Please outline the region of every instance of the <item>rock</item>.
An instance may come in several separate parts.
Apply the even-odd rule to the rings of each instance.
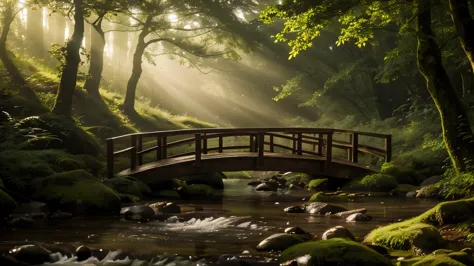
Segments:
[[[326,178],[324,179],[315,179],[310,181],[308,185],[308,188],[312,190],[318,190],[318,191],[327,189],[328,181],[328,179]]]
[[[247,185],[255,187],[263,183],[260,181],[252,181],[247,184]]]
[[[436,227],[423,223],[416,223],[410,224],[410,220],[399,223],[391,224],[390,225],[378,228],[369,233],[364,239],[364,243],[381,245],[388,248],[396,250],[418,250],[422,253],[427,254],[433,251],[444,247],[445,243],[438,230]]]
[[[290,184],[288,187],[289,190],[295,190],[300,188],[298,187],[294,184]]]
[[[18,206],[14,199],[3,190],[1,186],[0,189],[0,218],[6,217],[16,209],[17,209]]]
[[[145,198],[151,196],[151,190],[149,186],[142,182],[132,177],[124,176],[116,177],[104,181],[104,184],[113,189],[117,192],[121,194],[128,195],[132,195],[141,198]]]
[[[441,181],[445,179],[445,176],[439,175],[435,176],[433,176],[426,179],[422,182],[421,181],[420,187],[423,187],[432,185],[436,184]]]
[[[207,185],[215,189],[224,189],[224,186],[223,179],[226,179],[226,176],[224,174],[218,172],[214,172],[210,173],[206,173],[195,175],[177,178],[181,180],[185,181],[187,185],[198,184],[202,184]]]
[[[277,191],[278,187],[278,183],[274,182],[264,182],[256,187],[256,191]]]
[[[391,261],[375,251],[359,243],[343,239],[337,238],[323,241],[311,241],[293,246],[281,253],[280,260],[281,265],[297,265],[301,266],[305,265],[309,266],[326,265],[343,265],[366,266],[390,266],[392,265]]]
[[[313,203],[306,204],[305,207],[306,212],[310,213],[311,214],[326,215],[327,213],[334,214],[341,212],[348,211],[344,207],[336,205],[326,203],[318,202],[311,202]]]
[[[362,213],[356,213],[352,214],[346,218],[346,222],[354,222],[365,221],[369,221],[373,218],[372,217]]]
[[[362,178],[358,178],[351,180],[348,184],[344,186],[344,191],[368,192],[389,192],[397,187],[398,183],[395,177],[390,175],[382,174],[372,174]]]
[[[299,227],[289,227],[284,230],[285,233],[290,234],[294,234],[301,235],[308,234],[308,233],[304,231],[304,230]]]
[[[39,213],[46,214],[50,213],[50,209],[48,205],[46,203],[33,201],[33,202],[19,204],[21,205],[16,209],[14,211],[15,214],[26,214],[33,215]]]
[[[146,205],[138,205],[140,206],[135,206],[129,207],[123,212],[124,214],[125,219],[133,221],[137,221],[144,222],[152,219],[155,217],[155,213],[153,209],[150,207]]]
[[[430,185],[428,186],[423,187],[419,190],[418,191],[416,197],[419,198],[433,198],[438,197],[440,190],[440,188],[436,185]]]
[[[50,219],[57,220],[67,220],[72,218],[74,216],[70,213],[65,212],[57,211],[53,213],[52,213],[50,217]]]
[[[378,245],[368,244],[364,244],[368,247],[374,250],[378,253],[382,255],[384,255],[384,256],[389,254],[388,249],[382,246]]]
[[[75,254],[76,252],[77,261],[84,261],[88,259],[88,258],[92,256],[92,253],[90,249],[86,246],[80,246],[76,249]]]
[[[409,198],[415,198],[417,194],[417,192],[415,191],[411,191],[407,193],[406,192],[406,197]]]
[[[179,218],[176,216],[171,216],[173,217],[169,217],[166,221],[166,222],[171,223],[175,223],[179,222]]]
[[[14,249],[9,252],[17,261],[33,265],[44,264],[42,263],[50,262],[50,252],[44,248],[38,245],[24,245]]]
[[[355,241],[355,237],[353,235],[349,230],[342,226],[337,226],[332,228],[331,228],[324,232],[322,236],[322,240],[326,240],[334,238],[341,238],[348,239],[354,241]]]
[[[163,213],[181,213],[181,209],[177,204],[170,202],[163,207]]]
[[[283,210],[287,213],[304,213],[305,211],[305,209],[301,206],[291,206],[286,208]]]
[[[361,209],[357,209],[341,212],[334,214],[334,216],[342,218],[346,218],[351,215],[357,213],[366,213],[367,211],[367,209],[365,208],[359,208]]]
[[[278,233],[280,234],[275,234],[267,238],[260,242],[256,248],[260,251],[282,251],[294,245],[305,242],[304,241],[301,237],[300,237],[294,234]]]
[[[109,214],[118,214],[120,210],[120,198],[115,191],[103,184],[93,176],[84,170],[75,170],[73,171],[58,173],[42,179],[35,180],[36,192],[33,196],[34,199],[44,202],[56,209],[73,213],[106,215]]]
[[[24,214],[20,215],[10,216],[6,221],[6,225],[10,227],[18,228],[22,228],[31,226],[34,222],[33,218],[29,215],[27,214]]]
[[[402,260],[400,265],[474,265],[474,261],[473,257],[469,254],[462,252],[452,252],[448,253],[442,252],[439,254],[432,254],[425,256],[418,256]]]

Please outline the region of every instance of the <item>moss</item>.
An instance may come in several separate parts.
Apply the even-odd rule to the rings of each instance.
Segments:
[[[308,187],[310,189],[319,190],[324,189],[327,185],[328,181],[327,177],[326,179],[314,179],[309,182]]]
[[[419,187],[417,186],[412,185],[408,184],[400,184],[394,189],[395,191],[395,192],[399,194],[404,196],[405,195],[409,192],[415,191],[419,189]]]
[[[12,211],[18,207],[18,206],[15,200],[9,195],[0,187],[0,217],[5,217],[9,215]]]
[[[252,178],[251,174],[247,171],[241,171],[237,172],[224,172],[223,174],[229,179],[250,179]]]
[[[400,261],[396,264],[399,266],[422,266],[426,265],[427,266],[436,265],[440,266],[449,265],[457,266],[455,265],[474,265],[474,261],[471,255],[464,252],[452,252],[445,254],[435,254],[437,255],[431,254],[426,256],[418,257]]]
[[[408,224],[395,227],[386,226],[374,230],[365,237],[364,242],[379,245],[396,250],[408,250],[413,247],[417,247],[423,250],[434,250],[445,244],[438,230],[434,226],[422,223],[416,223],[414,224]]]
[[[151,195],[151,190],[147,185],[140,181],[132,177],[125,176],[123,177],[117,177],[109,179],[104,181],[104,184],[110,187],[119,193],[133,195],[137,197],[142,198],[147,197]]]
[[[356,195],[348,195],[344,193],[339,194],[334,196],[335,195],[327,195],[326,193],[322,192],[318,192],[314,194],[313,194],[309,200],[307,201],[310,202],[344,202],[355,199],[356,197]]]
[[[297,184],[301,182],[305,184],[306,186],[310,182],[312,178],[311,175],[303,173],[292,173],[290,174],[284,175],[283,178],[287,180],[287,184]]]
[[[281,254],[280,261],[282,263],[289,261],[308,255],[310,256],[309,260],[305,265],[325,265],[336,262],[340,265],[358,265],[362,266],[379,265],[392,265],[390,261],[380,254],[364,245],[351,241],[338,238],[332,238],[334,239],[302,243],[291,247],[286,250]]]
[[[52,175],[35,181],[36,192],[32,197],[37,200],[48,203],[51,207],[65,211],[89,214],[117,214],[120,210],[120,198],[114,190],[104,185],[93,176],[83,170],[76,170]]]
[[[398,184],[396,179],[392,176],[383,174],[372,174],[361,178],[357,178],[350,181],[342,190],[349,191],[355,191],[376,192],[388,192],[396,188]]]
[[[416,185],[420,183],[421,182],[421,178],[419,174],[414,170],[410,168],[397,165],[393,164],[395,163],[389,162],[391,163],[384,163],[382,166],[381,173],[384,174],[394,176],[398,183],[403,184],[407,184]]]
[[[418,198],[433,198],[438,197],[440,190],[439,186],[436,184],[432,184],[434,185],[430,185],[420,188],[416,196]]]

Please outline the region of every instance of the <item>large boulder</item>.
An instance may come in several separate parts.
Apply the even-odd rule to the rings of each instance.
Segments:
[[[294,245],[301,243],[305,242],[304,241],[300,236],[294,234],[280,233],[278,234],[274,234],[260,242],[257,247],[257,250],[262,251],[282,251]]]
[[[281,265],[305,265],[309,266],[330,265],[343,265],[366,266],[389,266],[393,264],[390,261],[382,255],[364,245],[348,240],[337,238],[334,239],[308,242],[296,245],[289,248],[282,252],[280,259]]]
[[[216,189],[224,189],[224,186],[223,179],[226,179],[226,176],[222,173],[216,172],[213,172],[209,173],[204,173],[202,174],[183,177],[177,178],[184,181],[189,185],[196,184],[203,184],[208,185],[213,188]]]
[[[474,260],[471,254],[461,251],[459,252],[445,252],[437,253],[433,252],[432,254],[425,256],[419,256],[412,258],[399,261],[397,265],[403,266],[420,265],[430,265],[439,266],[450,265],[455,266],[460,265],[458,266],[469,265],[474,265]]]
[[[436,175],[438,176],[433,176],[426,179],[422,182],[421,181],[420,187],[423,187],[432,185],[436,184],[441,181],[445,179],[445,176],[441,175]]]
[[[389,192],[396,188],[398,184],[396,178],[390,175],[382,174],[372,174],[361,178],[357,178],[350,181],[344,188],[345,191],[354,191],[361,192],[359,191],[370,192]]]
[[[103,215],[118,214],[120,210],[120,198],[115,191],[102,183],[93,176],[83,170],[76,170],[52,175],[48,177],[40,179],[35,182],[36,191],[32,197],[37,200],[48,203],[52,208],[73,213],[90,214],[98,214]]]
[[[436,227],[423,223],[417,223],[411,224],[406,221],[394,226],[395,224],[389,225],[384,227],[378,228],[374,230],[365,237],[364,243],[380,245],[395,250],[410,250],[412,249],[419,250],[423,253],[427,254],[437,249],[444,247],[445,243],[438,230]]]
[[[381,172],[382,174],[389,175],[394,177],[398,183],[402,184],[406,184],[417,185],[419,184],[421,180],[421,176],[414,170],[410,168],[393,164],[394,163],[384,163],[382,167]]]
[[[352,240],[353,240],[354,242],[355,238],[353,235],[349,230],[342,226],[337,226],[332,228],[331,228],[324,232],[322,236],[322,240],[326,240],[334,238],[342,238]]]
[[[17,204],[14,199],[3,190],[1,186],[0,189],[0,218],[2,218],[6,217],[17,208]]]
[[[326,203],[322,202],[312,202],[312,203],[305,204],[305,211],[311,214],[326,215],[327,213],[334,214],[341,212],[348,211],[344,207],[336,205]]]
[[[275,181],[271,180],[273,181],[267,181],[261,184],[256,187],[256,191],[277,191],[279,186],[279,183]]]
[[[151,189],[144,183],[132,177],[124,176],[119,177],[115,177],[104,181],[104,184],[110,187],[120,194],[131,195],[136,196],[140,198],[145,198],[151,196]]]

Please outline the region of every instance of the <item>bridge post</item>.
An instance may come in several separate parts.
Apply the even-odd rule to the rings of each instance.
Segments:
[[[221,153],[223,152],[223,138],[221,135],[218,140],[219,141],[218,152]]]
[[[327,143],[326,160],[325,169],[329,169],[331,168],[332,160],[332,148],[333,142],[332,144],[333,136],[333,132],[328,132],[327,135]]]
[[[200,166],[201,156],[201,145],[202,143],[201,138],[201,134],[195,134],[195,160],[194,165],[195,167],[199,167]]]
[[[254,137],[251,133],[249,136],[249,137],[250,152],[255,152],[254,147],[255,149],[254,142]]]
[[[357,163],[358,161],[358,145],[359,147],[358,140],[359,134],[357,133],[353,133],[352,141],[352,162]]]
[[[138,138],[137,152],[138,156],[138,164],[139,166],[143,164],[143,154],[141,153],[143,146],[143,139],[141,135],[139,135]]]
[[[257,140],[258,146],[258,154],[257,165],[263,165],[264,163],[264,136],[265,138],[264,132],[258,132],[258,136]]]
[[[274,139],[273,135],[270,135],[269,146],[270,146],[269,148],[270,152],[272,152],[273,154],[274,150]]]
[[[161,136],[157,136],[157,152],[156,157],[157,155],[157,161],[161,160],[162,158],[162,140]]]
[[[351,146],[351,147],[347,149],[347,160],[352,162],[352,151],[353,139],[353,135],[351,134],[349,134],[349,143]]]
[[[207,154],[208,152],[208,147],[207,147],[208,145],[207,136],[205,132],[202,137],[203,143],[203,154]]]
[[[318,151],[317,149],[318,155],[322,156],[323,154],[323,144],[324,142],[323,135],[324,134],[320,133],[318,135]]]
[[[167,138],[168,137],[164,136],[162,138],[162,159],[167,159]]]
[[[392,158],[392,137],[391,135],[387,135],[385,139],[385,149],[386,151],[385,162],[390,162]]]
[[[130,159],[130,166],[131,170],[135,170],[137,165],[137,142],[136,135],[132,135],[131,138],[131,142]]]
[[[107,176],[108,178],[112,178],[114,174],[114,144],[113,139],[107,139]]]
[[[298,155],[302,155],[302,133],[298,133],[297,136],[298,136],[297,147],[297,153]]]
[[[292,154],[296,154],[296,139],[295,139],[296,137],[294,133],[292,135]]]

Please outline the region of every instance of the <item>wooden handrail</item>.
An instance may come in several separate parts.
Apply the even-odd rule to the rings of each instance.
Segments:
[[[114,162],[116,157],[128,153],[130,157],[130,168],[134,170],[143,163],[144,155],[156,151],[156,161],[188,155],[195,155],[194,166],[200,167],[203,153],[215,152],[222,153],[229,150],[247,150],[256,154],[257,165],[265,165],[265,152],[275,153],[275,148],[288,151],[299,156],[305,155],[320,156],[325,159],[325,169],[330,169],[333,157],[333,149],[341,149],[347,153],[346,159],[351,162],[358,163],[360,153],[384,158],[387,163],[392,157],[392,140],[391,135],[338,129],[304,128],[206,128],[202,129],[189,129],[151,132],[134,133],[107,139],[107,177],[114,177]],[[364,145],[360,144],[359,136],[384,139],[384,148],[374,147],[370,145]],[[226,137],[250,137],[246,145],[225,144],[223,140]],[[115,152],[115,141],[124,138],[130,138],[130,146]],[[172,151],[168,157],[168,149],[184,145],[191,145],[193,150],[186,150],[180,154],[173,154]],[[145,138],[155,138],[156,146],[144,148]],[[218,145],[209,147],[209,142],[213,139],[218,139]],[[185,138],[167,142],[168,137],[176,137],[177,135]],[[340,134],[348,136],[348,141],[340,139]],[[336,132],[338,140],[333,139]]]

